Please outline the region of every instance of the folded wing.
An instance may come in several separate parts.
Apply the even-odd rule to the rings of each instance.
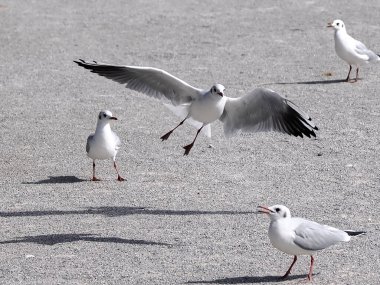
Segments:
[[[228,98],[225,107],[224,112],[220,119],[224,124],[224,132],[227,137],[231,137],[239,131],[248,132],[273,131],[285,133],[290,135],[303,137],[304,135],[310,138],[311,136],[316,137],[314,130],[319,130],[309,116],[290,101],[273,91],[265,88],[257,88],[248,94],[239,98]]]
[[[201,95],[202,90],[194,87],[163,70],[155,68],[149,67],[123,66],[118,66],[93,62],[87,62],[80,59],[80,60],[74,62],[92,72],[117,82],[121,84],[125,84],[126,88],[134,90],[159,99],[166,98],[170,100],[172,104],[176,105],[190,102]]]
[[[322,225],[315,222],[310,221],[306,221],[300,224],[295,230],[296,235],[294,241],[298,246],[306,250],[321,250],[328,247],[333,245],[339,242],[347,241],[351,240],[350,239],[349,235],[343,231],[326,225]]]
[[[367,48],[362,42],[355,40],[355,52],[357,52],[364,60],[372,62],[373,61],[379,61],[380,59],[380,57],[372,51]]]

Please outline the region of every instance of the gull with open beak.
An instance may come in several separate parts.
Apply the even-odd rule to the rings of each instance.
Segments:
[[[172,105],[167,105],[174,113],[181,117],[181,122],[174,128],[161,137],[163,141],[168,139],[172,132],[186,121],[197,127],[197,132],[193,141],[184,147],[185,151],[184,155],[188,155],[194,144],[201,130],[205,129],[206,134],[211,135],[210,124],[218,119],[223,122],[225,135],[229,137],[240,131],[252,132],[265,131],[275,131],[301,137],[305,136],[309,137],[316,136],[314,130],[318,129],[309,116],[290,101],[272,90],[262,88],[258,88],[246,95],[238,98],[230,98],[224,95],[225,86],[217,83],[208,89],[202,89],[196,88],[163,70],[151,67],[124,66],[104,64],[95,62],[88,62],[80,60],[74,62],[92,72],[122,84],[128,88],[158,99],[168,99]]]
[[[285,274],[282,278],[286,278],[290,273],[293,266],[297,260],[297,255],[310,255],[311,261],[309,272],[307,276],[311,282],[312,276],[314,260],[313,256],[318,250],[322,250],[339,242],[348,242],[352,236],[363,234],[366,232],[360,231],[344,231],[336,228],[321,224],[305,219],[296,217],[292,218],[289,209],[282,205],[275,205],[270,207],[258,206],[258,210],[257,213],[266,214],[270,216],[270,224],[268,232],[269,238],[273,246],[283,252],[294,256],[293,262]]]
[[[349,71],[346,80],[348,83],[350,80],[350,73],[354,64],[357,68],[356,69],[356,78],[351,82],[355,82],[358,80],[359,66],[363,64],[372,62],[376,62],[380,61],[380,56],[376,54],[372,51],[367,48],[363,43],[353,38],[346,32],[346,28],[344,22],[341,20],[334,20],[332,23],[328,23],[327,27],[332,27],[335,31],[334,36],[335,46],[335,50],[338,56],[349,64]]]
[[[125,179],[121,177],[118,171],[116,163],[116,155],[120,147],[121,142],[118,136],[111,130],[110,123],[113,120],[117,120],[117,118],[113,116],[111,112],[107,110],[99,112],[95,133],[90,135],[87,139],[86,150],[88,156],[93,159],[93,174],[92,181],[97,181],[101,180],[95,176],[95,160],[98,159],[102,160],[112,158],[113,160],[113,165],[116,171],[118,181],[124,181]]]

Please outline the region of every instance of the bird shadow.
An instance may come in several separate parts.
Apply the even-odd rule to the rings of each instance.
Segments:
[[[348,82],[344,79],[333,79],[329,80],[324,80],[306,81],[287,82],[276,82],[260,84],[258,86],[277,85],[308,85],[327,84],[335,84],[339,83]]]
[[[0,241],[0,244],[10,244],[27,243],[31,243],[43,245],[50,245],[50,246],[58,244],[69,243],[80,241],[92,242],[109,243],[123,244],[140,245],[146,245],[169,246],[173,246],[170,244],[143,240],[129,239],[125,239],[117,237],[101,237],[95,234],[80,233],[82,234],[53,234],[45,235],[27,236],[16,238],[12,240]]]
[[[107,206],[105,207],[89,207],[82,210],[57,210],[35,211],[27,211],[5,212],[0,212],[0,217],[35,217],[39,216],[70,215],[102,215],[108,217],[115,217],[131,215],[156,215],[160,216],[171,215],[185,216],[198,215],[231,215],[254,214],[254,211],[211,211],[189,210],[178,210],[158,209],[154,209],[142,207],[127,207]]]
[[[88,180],[81,179],[75,176],[49,176],[49,178],[33,182],[22,182],[22,184],[28,184],[26,185],[35,184],[56,184],[75,183],[82,182]]]
[[[305,275],[291,275],[284,279],[283,279],[279,276],[250,276],[234,277],[218,279],[213,280],[195,281],[189,281],[185,284],[242,284],[263,283],[267,283],[271,282],[272,283],[281,282],[289,280],[294,280],[298,279],[305,278]]]

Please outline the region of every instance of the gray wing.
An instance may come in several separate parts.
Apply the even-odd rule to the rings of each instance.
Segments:
[[[304,249],[313,251],[316,250],[321,250],[342,241],[349,241],[350,237],[343,231],[326,225],[322,225],[312,221],[304,220],[295,230],[296,235],[294,241],[295,244]]]
[[[363,56],[368,56],[367,61],[376,61],[380,60],[380,57],[372,51],[367,48],[363,43],[357,40],[355,40],[355,52]]]
[[[90,135],[87,139],[86,148],[86,152],[89,153],[90,149],[90,143],[92,140],[94,135]]]
[[[227,98],[227,100],[224,111],[220,119],[224,124],[224,131],[226,136],[229,137],[235,134],[240,130],[246,132],[275,131],[289,134],[290,135],[303,137],[304,135],[310,138],[311,136],[316,137],[314,130],[319,130],[309,116],[290,101],[273,91],[265,88],[257,88],[250,93],[239,98]]]
[[[202,90],[191,86],[187,83],[163,70],[155,68],[149,67],[123,66],[118,66],[106,64],[102,64],[95,62],[88,62],[81,60],[73,62],[91,71],[121,84],[126,84],[125,87],[159,99],[166,98],[170,100],[172,104],[177,105],[190,102],[196,98],[201,94]]]

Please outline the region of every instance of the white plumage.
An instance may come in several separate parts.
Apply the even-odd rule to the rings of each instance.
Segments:
[[[119,182],[124,180],[119,174],[116,164],[116,156],[121,144],[119,137],[111,130],[110,123],[111,120],[117,120],[110,111],[106,110],[107,111],[101,111],[98,116],[97,124],[95,133],[90,135],[87,140],[86,151],[88,156],[93,159],[93,176],[92,180],[96,181],[100,180],[95,176],[95,160],[99,159],[102,160],[112,158],[115,170],[116,170],[118,177]]]
[[[269,238],[273,246],[283,252],[294,256],[293,262],[288,270],[283,277],[284,279],[289,275],[291,270],[297,259],[297,255],[311,255],[311,263],[308,278],[311,281],[312,275],[314,258],[313,255],[318,251],[326,248],[340,242],[347,242],[353,236],[365,233],[363,232],[345,231],[302,218],[292,218],[290,211],[288,208],[282,205],[275,205],[270,207],[259,206],[258,213],[268,214],[271,220],[268,232]]]
[[[372,51],[367,48],[363,43],[355,39],[348,34],[344,22],[341,20],[335,20],[331,23],[328,23],[328,27],[334,28],[334,32],[335,50],[338,56],[350,65],[349,72],[345,81],[349,81],[350,73],[353,65],[357,67],[356,74],[355,82],[358,80],[359,66],[367,63],[380,61],[380,57]]]
[[[196,88],[163,70],[151,67],[118,66],[80,60],[75,61],[78,65],[107,78],[122,84],[131,89],[155,98],[169,100],[173,106],[168,106],[171,110],[181,117],[181,122],[173,129],[161,137],[162,140],[167,140],[172,132],[184,122],[189,120],[191,124],[198,128],[195,138],[189,145],[184,146],[186,156],[190,151],[200,131],[205,127],[207,135],[212,135],[209,124],[219,119],[223,122],[225,135],[229,137],[240,131],[250,132],[267,131],[274,131],[281,132],[296,136],[316,137],[314,130],[318,129],[307,114],[297,108],[295,104],[273,91],[265,88],[257,88],[250,93],[239,98],[231,98],[224,95],[224,85],[216,84],[209,89],[202,89]]]

